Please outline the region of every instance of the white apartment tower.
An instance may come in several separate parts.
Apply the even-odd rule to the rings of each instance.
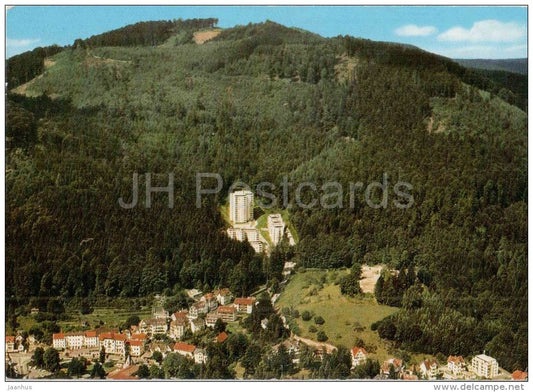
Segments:
[[[499,369],[498,362],[493,358],[484,354],[476,355],[472,360],[472,367],[473,372],[477,374],[478,376],[486,378],[491,379],[497,376]]]
[[[267,224],[270,237],[272,242],[274,246],[280,243],[283,237],[285,230],[285,225],[281,216],[281,214],[269,214]]]
[[[232,222],[237,223],[244,223],[253,220],[254,197],[252,192],[247,190],[239,190],[229,194],[230,210],[230,218]]]

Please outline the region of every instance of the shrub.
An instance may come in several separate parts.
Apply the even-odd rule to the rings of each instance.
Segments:
[[[317,340],[320,342],[324,342],[328,340],[328,336],[326,335],[324,331],[318,331],[317,336]]]
[[[310,312],[308,311],[303,311],[301,316],[304,321],[308,321],[311,320],[312,316]]]
[[[315,324],[319,325],[323,325],[325,322],[325,320],[320,316],[316,316],[314,319]]]
[[[310,333],[314,333],[317,332],[317,328],[313,325],[310,325],[309,327],[309,331]]]

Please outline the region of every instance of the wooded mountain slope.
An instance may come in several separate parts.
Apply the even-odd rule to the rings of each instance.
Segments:
[[[6,234],[6,292],[8,313],[35,297],[139,296],[164,291],[171,294],[188,287],[210,288],[227,285],[236,293],[248,294],[259,285],[280,277],[283,262],[290,257],[303,266],[325,268],[349,266],[353,263],[385,263],[395,269],[417,271],[417,278],[384,280],[379,299],[402,309],[380,326],[380,333],[404,348],[426,352],[467,355],[487,349],[506,369],[527,368],[527,131],[526,98],[445,58],[413,48],[346,37],[327,39],[269,22],[225,30],[217,38],[202,45],[171,36],[150,46],[75,45],[52,56],[55,64],[26,87],[25,96],[10,94],[7,101]],[[256,256],[248,245],[227,239],[219,209],[228,186],[237,179],[253,186],[264,180],[280,185],[286,175],[292,183],[311,181],[319,186],[328,181],[339,181],[347,189],[349,182],[381,181],[386,172],[390,188],[400,180],[413,185],[414,206],[408,209],[371,209],[359,192],[351,209],[346,190],[343,208],[288,209],[301,241],[292,252],[275,252],[271,259]],[[215,197],[204,197],[201,210],[194,208],[196,172],[221,173],[225,189]],[[169,172],[175,173],[175,207],[169,210],[167,195],[155,195],[151,210],[143,207],[145,173],[150,172],[154,183],[167,186]],[[121,209],[117,201],[121,196],[130,201],[133,172],[140,173],[140,205],[130,210]],[[281,198],[281,186],[273,191]]]

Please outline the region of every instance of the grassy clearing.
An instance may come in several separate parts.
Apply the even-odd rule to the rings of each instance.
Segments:
[[[151,317],[151,306],[146,306],[136,310],[126,310],[122,308],[108,307],[95,307],[93,313],[85,315],[75,312],[66,312],[68,319],[57,321],[62,331],[74,331],[91,328],[92,329],[102,325],[111,328],[118,328],[129,316],[136,315],[142,319]],[[27,331],[33,326],[39,324],[32,315],[20,316],[17,319],[19,325],[19,329]]]
[[[142,307],[140,310],[127,310],[118,308],[96,307],[93,313],[86,315],[82,315],[78,313],[70,313],[69,316],[70,320],[58,322],[61,327],[65,329],[74,329],[79,328],[86,323],[91,327],[100,325],[102,321],[106,327],[118,327],[123,323],[124,323],[129,316],[136,315],[142,319],[152,317],[151,307]]]
[[[364,340],[365,345],[378,360],[382,361],[394,355],[388,343],[379,338],[377,332],[370,329],[371,324],[394,313],[396,309],[391,307],[378,304],[373,296],[367,295],[356,298],[351,298],[341,295],[339,287],[333,283],[341,274],[345,274],[349,270],[332,270],[330,271],[308,271],[294,275],[282,294],[277,304],[280,308],[292,306],[300,312],[300,317],[296,320],[300,328],[300,335],[309,338],[316,340],[316,333],[309,332],[309,327],[313,325],[319,330],[323,330],[329,338],[327,342],[336,345],[342,345],[348,348],[352,347],[357,338]],[[321,326],[315,324],[314,320],[303,321],[301,314],[306,310],[325,319],[325,324]]]
[[[229,203],[220,206],[220,212],[225,222],[227,223],[228,227],[232,227],[232,223],[229,216]]]

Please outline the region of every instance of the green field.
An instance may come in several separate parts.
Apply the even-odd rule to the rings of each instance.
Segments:
[[[92,314],[82,315],[78,312],[66,312],[67,320],[62,320],[56,322],[64,332],[86,329],[93,329],[101,325],[111,328],[118,328],[129,316],[136,315],[142,319],[151,317],[151,306],[146,306],[138,310],[131,310],[112,307],[95,307]],[[32,315],[20,316],[17,319],[20,329],[27,331],[34,325],[38,323]]]
[[[372,296],[368,295],[355,298],[351,298],[341,295],[339,286],[334,284],[337,277],[348,272],[346,270],[333,270],[329,271],[308,271],[294,275],[277,302],[278,308],[293,307],[300,312],[300,317],[296,319],[300,329],[300,336],[316,340],[316,333],[309,332],[309,328],[312,324],[319,330],[323,330],[329,338],[327,342],[336,345],[342,345],[348,348],[352,348],[357,338],[364,340],[366,347],[374,357],[381,361],[389,358],[393,355],[390,345],[378,337],[378,333],[370,329],[371,324],[395,312],[395,308],[378,304]],[[306,310],[324,318],[325,322],[322,326],[316,325],[313,319],[309,321],[303,321],[301,314]]]

